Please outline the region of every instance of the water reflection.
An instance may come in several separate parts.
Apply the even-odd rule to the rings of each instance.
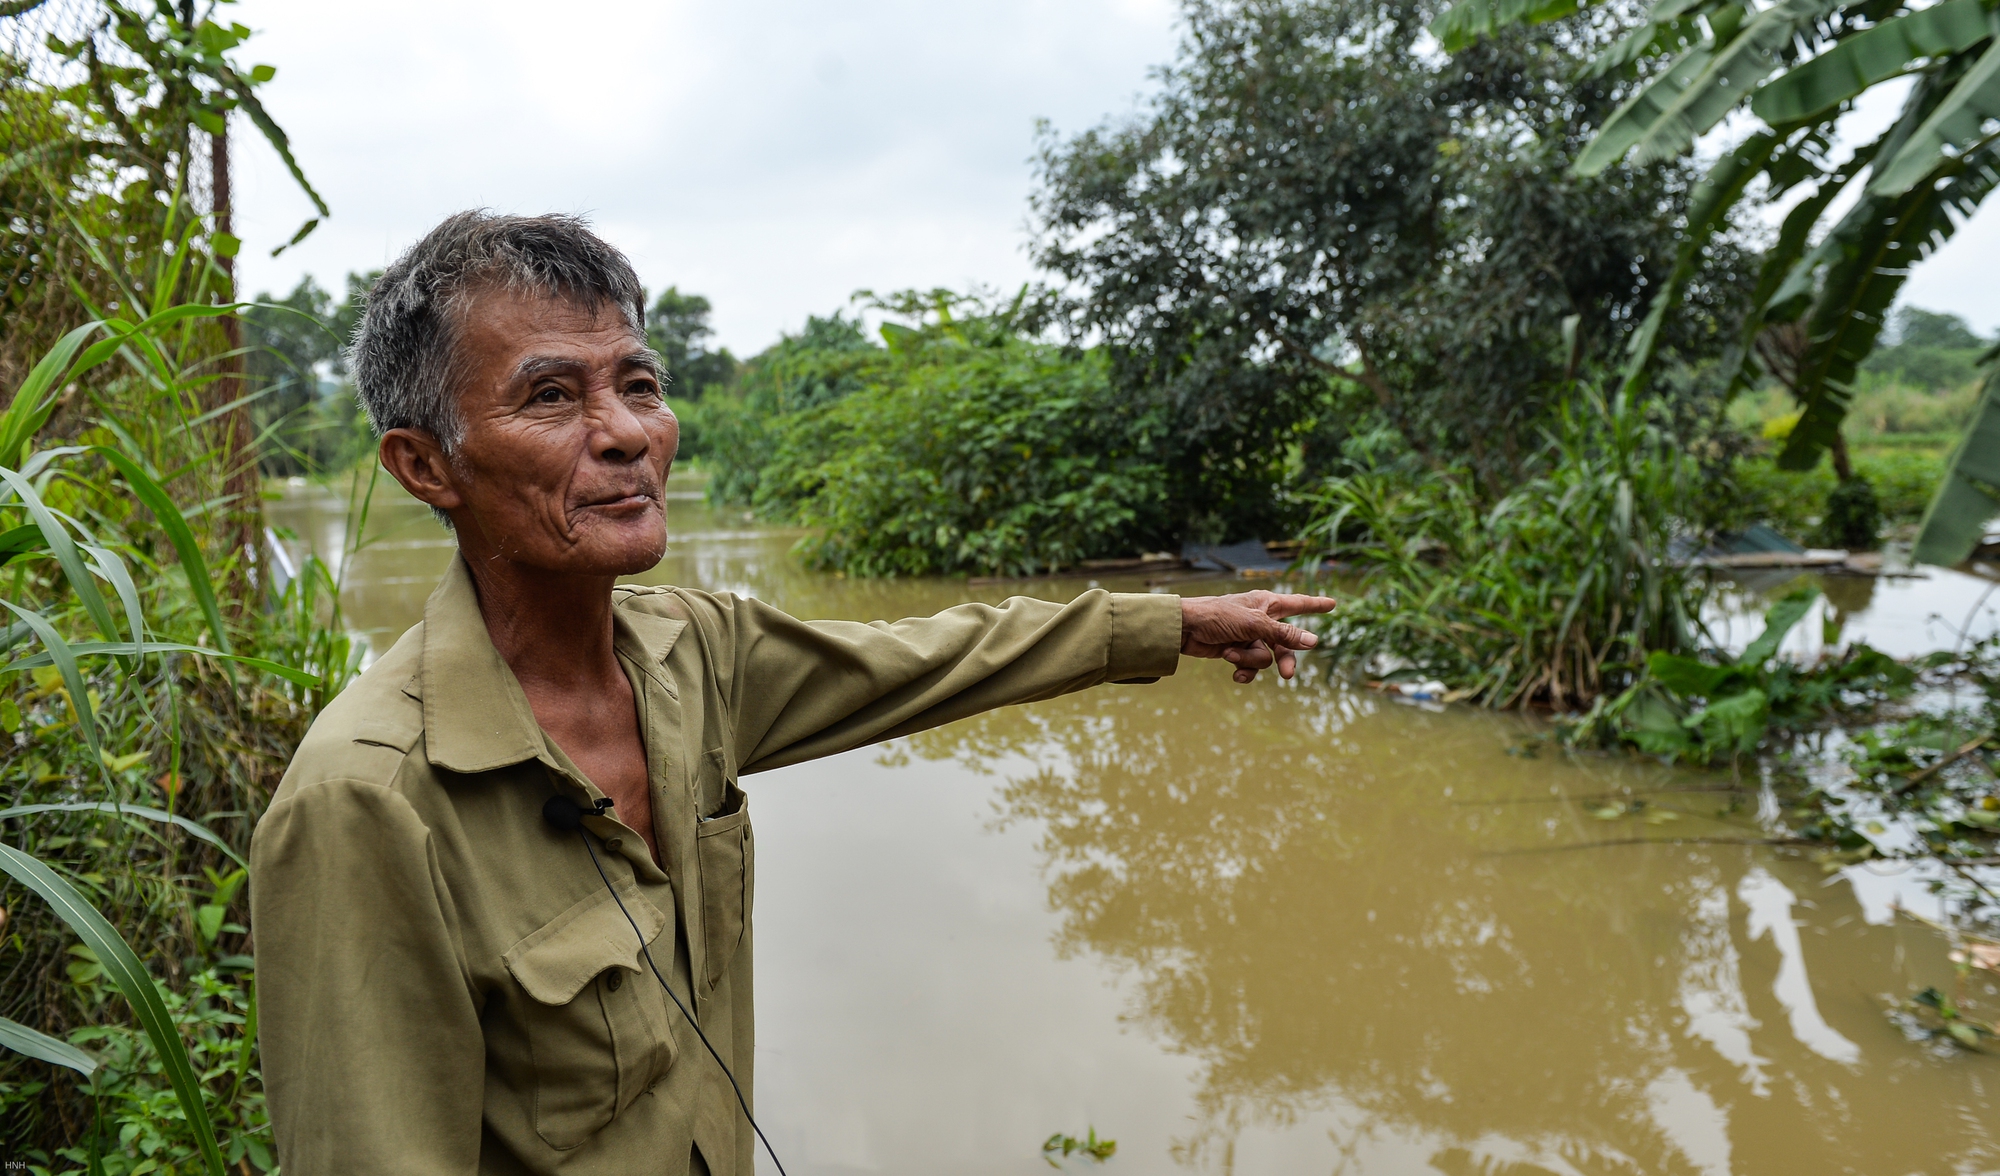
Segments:
[[[1847,879],[1765,849],[1687,841],[1742,836],[1760,800],[1715,790],[1729,781],[1631,760],[1517,755],[1526,728],[1509,717],[1405,706],[1321,680],[1240,689],[1196,666],[1159,686],[1111,688],[976,719],[893,746],[759,776],[759,1104],[794,1173],[1046,1171],[1034,1149],[1050,1131],[1094,1127],[1122,1142],[1114,1166],[1131,1172],[1553,1174],[1974,1171],[2000,1166],[1992,1123],[1993,1059],[1907,1043],[1882,1013],[1882,996],[1953,981],[1935,935],[1889,915],[1877,882],[1864,911]],[[673,550],[645,579],[758,595],[803,616],[896,617],[1021,591],[1065,600],[1085,585],[1070,580],[973,587],[958,581],[851,581],[807,573],[784,554],[793,537],[710,508],[677,476],[670,508]],[[385,489],[371,508],[367,543],[344,570],[348,617],[380,647],[414,621],[452,546],[419,505]],[[1906,653],[1935,613],[1959,620],[1982,585],[1940,580],[1828,583],[1828,605],[1856,633]],[[349,514],[343,496],[298,488],[271,515],[323,555],[337,554]],[[1650,803],[1619,816],[1628,789]]]
[[[918,755],[980,763],[1015,755],[1033,762],[1000,789],[1001,822],[1039,828],[1060,952],[1110,960],[1132,978],[1130,1016],[1169,1048],[1200,1059],[1197,1122],[1176,1144],[1183,1163],[1229,1170],[1244,1132],[1323,1121],[1352,1140],[1350,1171],[1388,1171],[1386,1153],[1416,1154],[1440,1171],[1656,1172],[1903,1171],[1992,1164],[1986,1059],[1930,1057],[1910,1046],[1883,1016],[1877,994],[1903,992],[1932,951],[1898,953],[1908,929],[1868,926],[1845,886],[1763,850],[1706,844],[1594,844],[1741,831],[1720,809],[1712,779],[1612,763],[1578,766],[1506,755],[1520,730],[1505,719],[1425,713],[1326,685],[1264,690],[1223,712],[1199,678],[1148,690],[1102,692],[1023,712],[1003,712],[910,741]],[[1672,823],[1601,822],[1568,798],[1626,785],[1653,792]]]

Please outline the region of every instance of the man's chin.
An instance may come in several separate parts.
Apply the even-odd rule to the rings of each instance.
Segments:
[[[667,550],[665,527],[651,526],[600,526],[564,551],[549,565],[548,570],[583,577],[635,575],[650,570],[660,562]]]

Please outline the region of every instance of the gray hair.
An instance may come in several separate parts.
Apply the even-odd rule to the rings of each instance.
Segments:
[[[463,438],[464,424],[457,401],[457,351],[466,311],[476,295],[492,291],[543,294],[592,310],[608,303],[617,307],[634,334],[643,340],[644,291],[626,255],[591,232],[583,218],[562,215],[502,216],[475,209],[450,216],[399,257],[373,286],[347,354],[360,400],[377,435],[398,427],[427,430],[449,454]]]

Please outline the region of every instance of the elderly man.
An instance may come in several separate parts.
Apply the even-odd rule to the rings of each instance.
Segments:
[[[1178,655],[1228,658],[1240,683],[1273,664],[1287,677],[1313,637],[1278,618],[1328,610],[1332,600],[1262,593],[1195,599],[1089,591],[1065,606],[1021,598],[892,623],[802,622],[758,601],[683,589],[616,586],[617,578],[654,567],[668,542],[661,492],[679,439],[641,323],[643,294],[628,261],[573,218],[462,214],[445,221],[378,281],[352,346],[353,370],[389,473],[453,527],[460,551],[416,625],[327,708],[304,741],[255,836],[251,863],[265,1082],[286,1176],[753,1173],[753,1135],[725,1075],[655,978],[641,944],[747,1093],[752,1079],[752,834],[739,776],[894,738],[999,706],[1174,672]],[[552,797],[568,798],[571,832],[543,818]]]

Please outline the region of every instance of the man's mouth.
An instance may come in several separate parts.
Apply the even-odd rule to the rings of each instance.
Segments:
[[[658,502],[658,493],[648,489],[636,489],[603,496],[588,501],[583,504],[585,509],[612,509],[642,507]]]

